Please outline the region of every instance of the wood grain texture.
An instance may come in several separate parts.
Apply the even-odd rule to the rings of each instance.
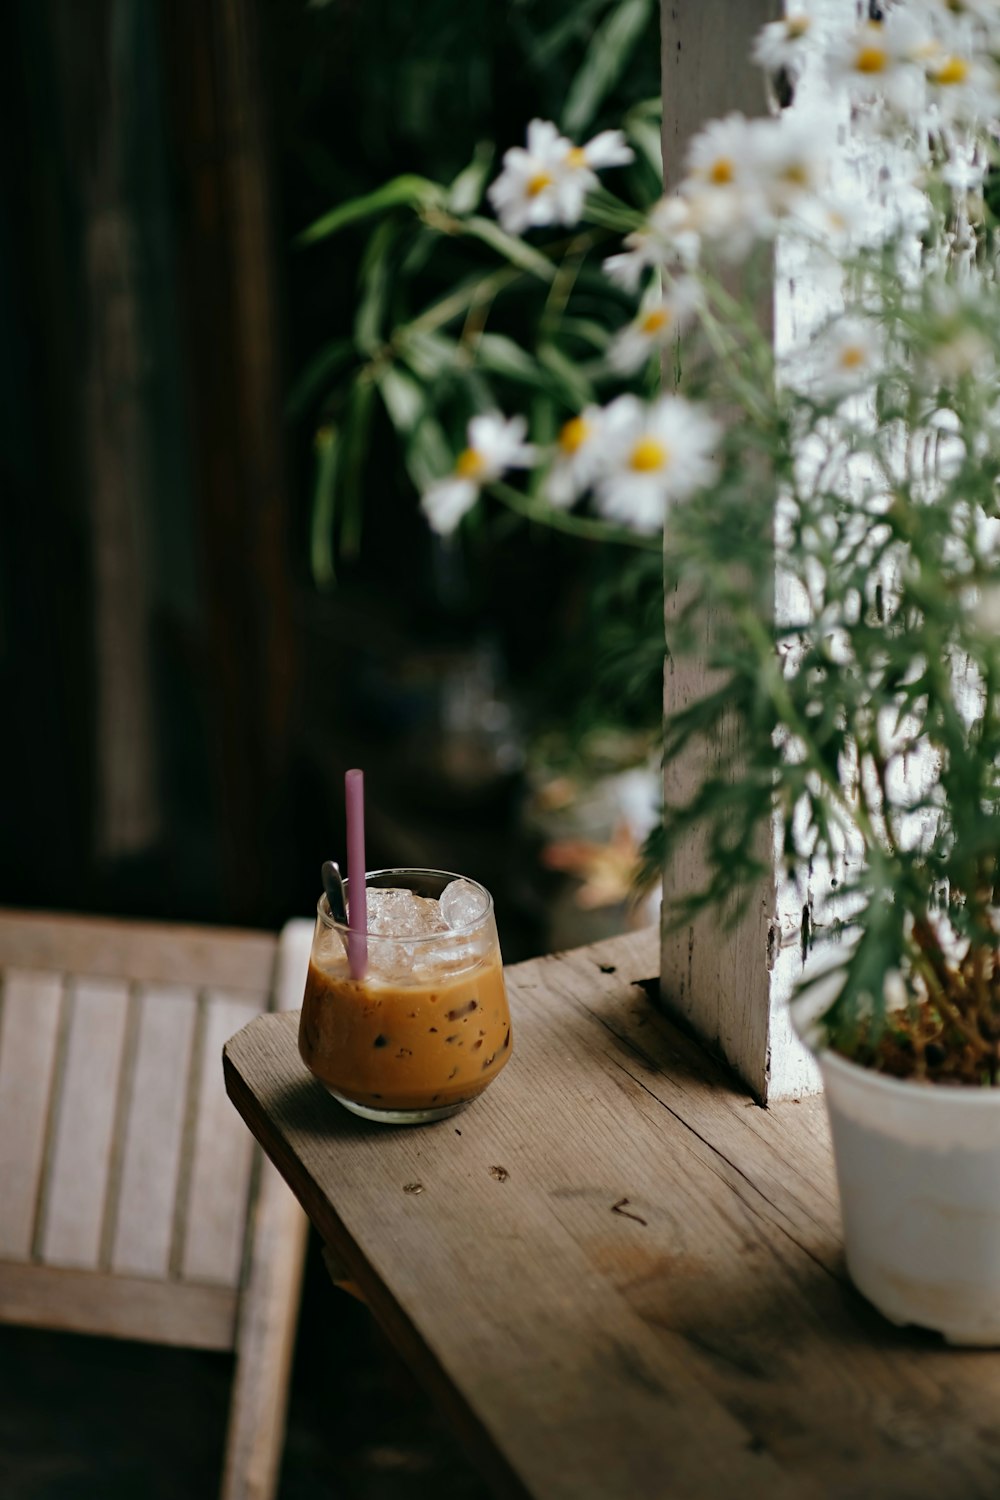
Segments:
[[[228,1108],[218,1064],[226,1037],[266,1008],[267,997],[214,991],[208,997],[196,1100],[196,1117],[180,1269],[182,1278],[238,1286],[241,1280],[253,1154],[251,1142]]]
[[[764,878],[746,895],[745,918],[733,926],[730,913],[709,911],[678,930],[671,920],[671,901],[707,887],[711,881],[702,829],[691,830],[664,868],[663,929],[660,966],[664,1003],[690,1025],[740,1073],[760,1101],[817,1092],[818,1076],[787,1022],[784,1008],[771,977],[782,934],[775,875]],[[753,40],[763,24],[782,14],[781,0],[662,0],[663,155],[667,186],[675,187],[684,175],[688,142],[710,120],[738,110],[749,117],[767,112],[764,75],[749,59]],[[740,754],[740,727],[735,718],[723,723],[710,744],[700,740],[664,764],[664,811],[687,805],[707,766],[715,767]],[[720,686],[720,674],[708,668],[720,619],[708,608],[699,620],[700,646],[698,654],[669,656],[665,665],[664,710],[670,716]],[[664,603],[667,645],[685,601],[669,591]],[[760,326],[770,333],[773,314],[769,284],[754,309]],[[765,866],[771,861],[772,830],[763,829],[761,855]],[[730,293],[741,295],[738,271],[722,268]],[[670,548],[669,518],[663,542]]]
[[[31,1253],[55,1066],[63,984],[60,975],[8,969],[2,977],[2,1011],[0,1015],[0,1257],[26,1261]]]
[[[272,1010],[297,1010],[301,1008],[309,962],[314,922],[304,919],[293,919],[285,924],[280,935],[275,974]]]
[[[277,945],[274,935],[243,930],[90,918],[0,909],[0,969],[11,967],[143,982],[270,991]]]
[[[267,1500],[275,1494],[284,1435],[287,1399],[309,1220],[275,1168],[265,1159],[262,1164],[250,1231],[251,1257],[241,1304],[236,1344],[237,1356],[221,1500]]]
[[[190,1065],[197,1008],[196,994],[190,987],[145,986],[136,998],[138,1033],[123,1129],[123,1156],[119,1190],[114,1216],[111,1264],[113,1271],[163,1277],[168,1275],[182,1150],[186,1082]]]
[[[238,1294],[231,1289],[193,1284],[179,1284],[97,1272],[0,1262],[0,1322],[58,1330],[149,1341],[184,1347],[224,1350],[234,1347]]]
[[[1000,1493],[1000,1446],[994,1440],[1000,1356],[946,1350],[928,1335],[891,1328],[851,1290],[843,1268],[834,1181],[821,1100],[760,1109],[652,1006],[638,984],[656,973],[657,936],[647,932],[508,970],[515,1039],[513,1059],[498,1082],[469,1111],[437,1125],[394,1132],[363,1124],[339,1109],[301,1066],[294,1014],[261,1017],[229,1042],[225,1057],[229,1094],[393,1339],[453,1418],[498,1494],[563,1497],[768,1495],[970,1500]]]
[[[65,1067],[54,1115],[51,1161],[41,1198],[40,1257],[48,1265],[96,1269],[99,1263],[105,1207],[113,1157],[115,1120],[128,1015],[128,986],[122,981],[75,978],[69,984],[71,1010]]]

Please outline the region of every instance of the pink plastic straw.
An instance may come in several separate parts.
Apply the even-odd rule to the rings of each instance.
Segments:
[[[348,943],[348,959],[351,976],[355,979],[364,979],[367,967],[367,925],[366,870],[364,824],[364,778],[362,769],[354,769],[346,771],[345,782],[349,891],[348,914],[349,930]]]

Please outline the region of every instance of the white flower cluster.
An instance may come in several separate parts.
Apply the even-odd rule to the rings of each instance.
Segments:
[[[821,26],[806,0],[788,0],[786,16],[763,27],[754,44],[753,60],[773,78],[782,71],[792,85],[805,76],[821,78],[820,101],[750,120],[737,112],[709,123],[690,141],[679,186],[656,203],[603,266],[609,279],[632,294],[642,294],[638,315],[609,343],[606,373],[632,375],[670,347],[706,311],[704,270],[721,261],[743,262],[757,245],[790,231],[834,253],[908,232],[912,240],[929,222],[932,206],[924,188],[935,139],[944,142],[934,169],[957,203],[980,190],[1000,131],[1000,0],[911,0],[877,20]],[[432,527],[450,533],[486,487],[512,468],[542,468],[533,492],[562,509],[589,495],[600,516],[646,533],[661,527],[669,503],[689,499],[716,479],[723,427],[700,407],[673,395],[648,403],[626,394],[602,407],[593,405],[566,422],[554,448],[531,448],[524,419],[491,414],[474,418],[453,473],[432,486],[422,501]],[[627,165],[634,156],[621,131],[605,131],[577,147],[549,121],[531,121],[525,146],[509,150],[488,195],[505,231],[516,236],[538,227],[578,224],[602,169]],[[885,347],[877,318],[854,312],[821,331],[794,387],[821,401],[846,402],[870,387],[885,367]],[[850,199],[831,188],[833,131],[823,97],[846,96],[861,130],[872,123],[894,164],[877,214],[858,192]],[[945,380],[994,363],[966,316],[942,318],[938,372]],[[961,132],[987,142],[985,149],[962,147]]]
[[[578,222],[582,214],[587,193],[598,185],[597,170],[631,163],[634,154],[619,129],[602,132],[582,147],[576,146],[559,133],[554,123],[535,119],[528,126],[526,148],[515,147],[505,152],[503,170],[489,190],[489,197],[504,229],[511,234],[520,234],[530,228],[560,224],[571,226]]]
[[[703,410],[678,396],[665,396],[648,405],[631,395],[622,395],[603,408],[592,406],[564,424],[554,449],[542,455],[525,445],[523,418],[506,419],[497,413],[478,416],[469,424],[467,446],[459,456],[453,473],[430,488],[423,497],[423,510],[431,526],[441,534],[450,534],[477,500],[482,487],[501,478],[508,469],[530,466],[539,456],[548,464],[543,482],[546,499],[553,505],[565,509],[590,490],[599,513],[608,520],[650,535],[662,528],[668,503],[687,499],[714,479],[718,470],[715,452],[722,438],[721,426]]]
[[[827,56],[831,84],[846,88],[852,100],[885,108],[890,129],[908,125],[917,133],[946,124],[973,125],[991,120],[1000,105],[1000,9],[993,0],[912,0],[905,8],[891,10],[882,21],[869,21],[832,37]]]
[[[677,191],[660,199],[644,225],[626,238],[624,251],[605,261],[606,274],[629,290],[635,290],[648,267],[695,266],[705,246],[729,262],[744,260],[757,241],[770,239],[789,222],[828,241],[842,237],[856,222],[856,208],[835,197],[829,189],[829,131],[824,121],[811,113],[801,112],[750,120],[737,112],[710,123],[692,140],[686,159],[686,174]]]

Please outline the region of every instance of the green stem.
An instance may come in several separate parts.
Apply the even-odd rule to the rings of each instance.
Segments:
[[[527,519],[580,538],[630,546],[643,550],[661,551],[663,539],[658,535],[651,536],[612,526],[600,520],[574,515],[533,499],[508,485],[498,482],[488,487],[491,493],[511,510]]]

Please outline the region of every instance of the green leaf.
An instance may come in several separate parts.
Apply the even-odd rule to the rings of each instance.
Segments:
[[[461,363],[462,357],[457,341],[437,333],[408,331],[405,327],[397,332],[396,343],[402,358],[420,379],[430,381],[439,378],[443,373],[453,370]]]
[[[604,353],[610,341],[612,331],[595,320],[572,316],[564,316],[560,321],[560,331],[565,335],[573,336],[589,344],[600,353]]]
[[[536,360],[512,339],[504,335],[484,333],[479,340],[476,350],[476,363],[493,374],[527,385],[547,387],[550,382]]]
[[[293,419],[299,418],[318,397],[325,393],[336,374],[353,359],[355,351],[351,339],[338,339],[324,346],[309,362],[293,383],[286,399],[286,413]]]
[[[590,32],[590,17],[605,7],[607,0],[579,0],[569,8],[567,15],[545,33],[534,40],[531,46],[531,60],[536,70],[541,71],[550,65],[559,54],[579,37],[586,37]]]
[[[451,213],[463,216],[472,212],[480,203],[494,158],[494,145],[490,142],[482,142],[477,145],[471,162],[455,177],[448,190],[447,206]]]
[[[555,377],[568,404],[576,409],[594,400],[593,387],[576,363],[561,351],[555,344],[548,342],[539,345],[538,354],[539,360]]]
[[[554,279],[555,269],[549,259],[533,247],[504,231],[493,221],[476,216],[464,221],[463,231],[479,239],[502,256],[513,265],[548,282]]]
[[[641,227],[645,217],[602,187],[599,186],[587,195],[585,215],[589,221],[622,234]]]
[[[421,225],[400,263],[399,273],[402,278],[414,277],[424,270],[435,248],[444,237],[440,230],[432,229]]]
[[[531,406],[531,430],[533,441],[544,447],[554,442],[560,425],[554,404],[548,393],[540,394],[533,399]],[[540,467],[532,471],[532,481],[540,478],[542,471]]]
[[[340,530],[341,552],[346,555],[356,556],[360,547],[363,513],[361,478],[368,449],[375,388],[370,379],[358,378],[353,385],[342,429],[339,490],[341,503]]]
[[[445,194],[441,185],[414,174],[404,174],[391,180],[372,192],[345,201],[317,220],[295,238],[294,244],[299,247],[305,247],[327,238],[343,228],[396,207],[407,206],[416,208],[428,206],[443,206]]]
[[[602,102],[621,77],[636,46],[649,24],[651,13],[651,0],[622,0],[594,32],[582,65],[569,90],[563,115],[563,127],[567,135],[574,139],[591,124]]]
[[[425,415],[414,429],[407,447],[405,459],[407,470],[417,490],[422,493],[435,481],[447,473],[453,462],[453,453],[442,428],[435,418]]]
[[[338,436],[336,428],[328,426],[318,430],[314,438],[315,474],[310,522],[310,557],[312,576],[319,590],[329,589],[336,581],[333,538],[335,507],[335,486],[338,451]]]
[[[408,434],[412,431],[425,407],[424,391],[418,382],[395,366],[389,366],[378,375],[378,385],[389,417],[398,432]]]
[[[390,286],[389,257],[397,234],[397,224],[390,219],[380,224],[371,237],[362,264],[359,278],[364,290],[356,315],[354,329],[354,341],[359,351],[366,356],[374,355],[383,343],[382,330]]]
[[[653,169],[660,184],[663,179],[662,134],[661,121],[643,116],[636,110],[631,110],[623,122],[626,136]]]

